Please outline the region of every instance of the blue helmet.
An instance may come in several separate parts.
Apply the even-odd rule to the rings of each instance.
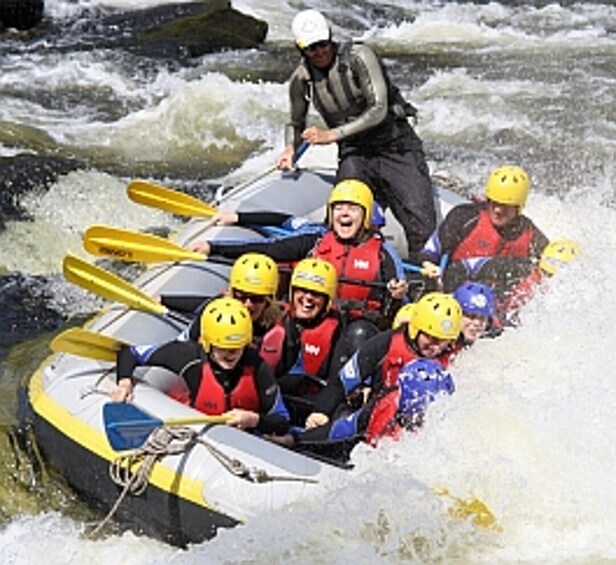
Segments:
[[[432,359],[419,358],[405,365],[401,370],[398,376],[398,383],[400,390],[400,394],[398,406],[398,414],[406,425],[420,424],[427,407],[436,397],[440,393],[453,394],[455,387],[452,376],[444,369],[440,363]]]
[[[381,206],[376,201],[373,203],[373,207],[371,221],[371,227],[376,228],[381,228],[386,225],[386,221],[384,212]]]
[[[456,289],[454,293],[454,297],[459,303],[462,309],[463,314],[483,316],[489,318],[494,317],[496,306],[494,292],[490,287],[484,284],[473,282],[465,282]]]

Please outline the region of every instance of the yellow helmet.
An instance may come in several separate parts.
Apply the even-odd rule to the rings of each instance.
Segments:
[[[578,246],[574,241],[563,239],[553,241],[548,244],[543,251],[540,259],[539,266],[544,272],[550,275],[554,275],[560,265],[572,262],[576,258],[580,251]]]
[[[279,276],[276,263],[269,257],[263,254],[257,253],[246,253],[238,258],[233,265],[230,275],[229,282],[229,287],[250,294],[268,296],[273,299],[278,289],[278,280]]]
[[[516,166],[501,166],[493,171],[486,182],[485,191],[485,195],[488,199],[500,204],[516,206],[523,208],[526,202],[531,185],[530,179],[526,172],[521,168]]]
[[[250,315],[246,307],[240,302],[232,298],[223,297],[212,300],[205,308],[200,319],[201,343],[205,351],[209,352],[212,345],[224,349],[235,349],[243,347],[251,343],[253,327]]]
[[[414,340],[420,331],[425,333],[430,336],[440,339],[447,340],[454,340],[458,337],[461,328],[462,312],[461,307],[452,295],[440,292],[432,292],[423,296],[416,304],[408,329],[410,338]]]
[[[392,325],[392,329],[396,329],[400,327],[403,323],[410,323],[415,311],[416,303],[408,303],[399,308],[394,318]]]
[[[339,182],[335,185],[331,192],[328,203],[328,223],[331,228],[332,216],[331,209],[334,204],[342,202],[352,203],[361,206],[364,211],[363,225],[366,229],[370,228],[374,201],[373,194],[369,186],[361,180],[347,179]]]
[[[328,307],[331,306],[332,302],[336,295],[337,289],[337,273],[334,266],[327,261],[319,258],[306,258],[297,263],[293,270],[290,284],[291,294],[294,287],[310,290],[329,296]]]

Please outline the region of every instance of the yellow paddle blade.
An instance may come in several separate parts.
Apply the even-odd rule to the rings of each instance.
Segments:
[[[63,332],[54,338],[50,344],[51,350],[57,353],[66,353],[97,360],[114,362],[118,351],[125,344],[120,340],[81,328],[73,328]]]
[[[187,260],[202,261],[206,260],[206,255],[190,251],[166,239],[153,235],[101,225],[95,225],[87,229],[84,235],[84,248],[93,255],[107,257],[129,262],[139,262],[152,263]]]
[[[128,197],[133,201],[137,203],[166,211],[178,215],[197,217],[212,217],[217,213],[217,209],[213,206],[202,201],[190,195],[143,180],[135,180],[130,182],[127,188]]]
[[[138,310],[164,315],[167,311],[165,307],[154,300],[135,286],[112,273],[108,272],[73,255],[67,255],[63,262],[63,273],[66,280],[106,299],[122,303]]]
[[[436,495],[447,497],[452,500],[453,504],[449,509],[449,514],[457,518],[466,519],[471,518],[473,523],[478,526],[498,531],[502,531],[502,527],[498,525],[496,518],[492,512],[483,501],[477,498],[465,499],[452,495],[446,488],[432,489]]]

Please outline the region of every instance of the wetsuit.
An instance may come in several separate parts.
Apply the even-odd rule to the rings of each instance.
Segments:
[[[305,55],[291,77],[289,87],[291,115],[285,130],[285,144],[297,147],[301,142],[301,134],[306,127],[306,118],[311,101],[330,129],[335,129],[338,135],[338,168],[336,181],[347,179],[363,180],[372,188],[375,198],[385,210],[389,206],[404,229],[410,251],[418,251],[436,226],[434,195],[421,141],[409,123],[408,116],[416,115],[416,109],[403,98],[398,90],[391,82],[383,66],[371,48],[365,45],[334,44],[335,54],[331,64],[325,69],[316,68]]]
[[[289,416],[270,367],[261,359],[252,347],[247,347],[236,367],[230,371],[224,370],[209,360],[200,344],[190,341],[174,341],[158,346],[137,346],[123,347],[118,354],[117,373],[118,379],[134,375],[136,368],[142,366],[154,366],[166,368],[184,379],[190,392],[190,402],[193,406],[198,396],[204,393],[200,390],[204,364],[209,363],[214,377],[229,398],[238,385],[246,367],[252,367],[254,371],[254,387],[257,397],[254,401],[259,407],[260,418],[256,430],[265,434],[285,434],[289,427]]]
[[[220,256],[235,259],[248,252],[262,253],[269,256],[278,263],[291,263],[314,255],[323,236],[320,232],[313,231],[303,232],[300,229],[299,233],[271,238],[239,241],[234,239],[226,240],[219,239],[210,241],[210,256]],[[403,301],[391,299],[385,287],[386,283],[393,279],[400,279],[404,277],[399,264],[386,246],[382,246],[379,256],[380,260],[376,281],[382,283],[383,288],[371,288],[371,297],[378,300],[385,305],[380,313],[375,313],[373,317],[376,324],[381,327],[389,327],[393,318]],[[240,225],[281,225],[289,216],[285,214],[254,212],[238,213]],[[360,247],[363,243],[356,243],[348,245],[355,248]],[[324,233],[330,233],[330,229]]]
[[[461,284],[468,280],[486,283],[493,287],[497,294],[504,292],[514,284],[529,274],[534,262],[538,261],[544,248],[550,242],[528,217],[520,214],[505,226],[498,228],[486,224],[487,203],[460,204],[451,210],[435,232],[431,236],[420,253],[412,257],[411,261],[421,264],[425,260],[438,263],[442,255],[447,254],[450,258],[443,280],[444,292],[452,292]]]

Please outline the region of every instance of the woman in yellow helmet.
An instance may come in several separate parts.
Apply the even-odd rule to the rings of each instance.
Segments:
[[[292,422],[303,424],[303,420],[312,410],[312,402],[316,393],[327,383],[330,374],[334,367],[334,353],[342,331],[341,315],[334,307],[337,283],[337,276],[333,265],[319,258],[308,258],[299,262],[293,270],[290,283],[289,300],[284,318],[279,326],[282,331],[267,333],[262,342],[261,354],[274,369],[275,375],[291,414]]]
[[[242,302],[249,312],[253,325],[253,345],[259,349],[264,336],[278,325],[284,314],[281,304],[276,301],[279,282],[279,274],[277,265],[270,257],[257,253],[245,253],[235,261],[230,271],[227,295]],[[186,295],[162,295],[161,302],[170,309],[193,314],[194,320],[178,339],[190,339],[197,342],[200,335],[199,317],[212,297]]]
[[[117,385],[111,393],[112,399],[118,401],[128,401],[133,396],[135,371],[138,367],[151,366],[162,367],[182,377],[185,381],[190,392],[189,399],[191,406],[209,415],[229,414],[228,425],[247,430],[256,430],[264,434],[282,435],[286,433],[289,427],[288,413],[271,369],[251,346],[253,325],[249,312],[241,302],[232,298],[220,297],[209,302],[200,317],[200,341],[174,341],[158,346],[126,346],[119,351],[117,361]]]
[[[444,290],[451,292],[467,280],[491,283],[496,286],[508,287],[520,278],[520,269],[527,274],[528,258],[538,261],[543,250],[548,243],[548,239],[527,216],[522,214],[531,186],[529,175],[521,167],[505,165],[497,168],[490,174],[485,187],[485,201],[458,205],[450,211],[426,243],[422,251],[410,260],[424,265],[424,273],[429,277],[442,280]],[[445,254],[449,259],[444,273],[436,266]],[[499,280],[494,280],[496,272]]]
[[[328,229],[323,233],[310,232],[272,239],[249,241],[213,241],[197,244],[192,248],[205,254],[234,258],[247,251],[267,254],[279,263],[294,262],[309,256],[325,259],[335,266],[339,280],[337,299],[363,303],[363,315],[367,312],[383,327],[389,327],[394,313],[406,299],[408,285],[400,259],[392,248],[384,240],[381,234],[370,227],[374,202],[371,188],[360,180],[344,180],[335,185],[330,195],[327,207],[327,217]],[[240,223],[262,224],[264,219],[272,219],[272,213],[247,213],[238,215]]]

